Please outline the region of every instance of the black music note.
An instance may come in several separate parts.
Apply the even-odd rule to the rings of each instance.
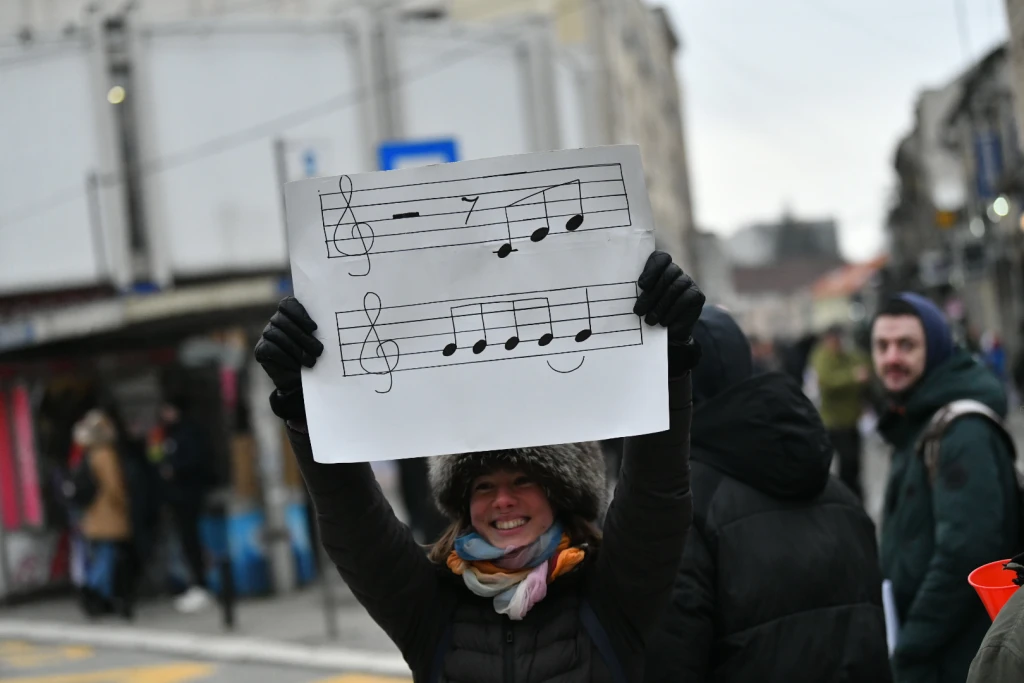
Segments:
[[[519,336],[518,319],[516,313],[516,302],[512,300],[512,311],[515,333],[505,342],[505,349],[510,351],[515,349],[518,345],[520,341]]]
[[[346,175],[339,178],[339,190],[345,204],[344,209],[335,226],[332,241],[336,250],[343,256],[367,256],[367,271],[363,273],[348,273],[352,276],[367,276],[371,269],[370,252],[373,246],[375,236],[372,227],[367,223],[358,223],[351,205],[353,190],[352,179]],[[364,251],[360,253],[349,254],[338,246],[338,230],[347,215],[353,220],[351,235],[351,239],[359,239]],[[366,237],[363,233],[364,228],[368,231],[369,243],[367,244]]]
[[[512,247],[512,241],[510,225],[508,214],[508,207],[504,207],[505,216],[505,220],[507,232],[507,242],[501,245],[499,249],[495,251],[499,258],[504,258],[514,251],[519,251]]]
[[[453,329],[453,337],[454,341],[446,345],[442,351],[442,354],[447,357],[453,355],[458,348],[458,334],[455,322],[456,317],[463,317],[467,314],[456,315],[456,311],[464,308],[479,307],[479,312],[471,315],[480,315],[481,327],[484,336],[473,344],[472,348],[473,353],[478,355],[486,349],[487,345],[487,335],[486,322],[483,309],[483,303],[453,307],[449,310]]]
[[[573,232],[579,228],[583,223],[585,218],[582,201],[582,188],[581,181],[577,179],[566,184],[576,183],[579,197],[579,213],[570,217],[568,221],[566,222],[565,227],[568,232]]]
[[[368,292],[364,295],[363,309],[369,323],[369,329],[360,350],[359,361],[361,367],[367,374],[389,375],[389,387],[384,391],[374,390],[378,393],[389,393],[393,385],[393,371],[397,368],[400,356],[400,348],[397,342],[389,339],[381,340],[376,327],[382,308],[380,297],[376,293]],[[379,358],[383,358],[386,370],[373,371],[368,369],[364,362],[366,347],[370,340],[371,335],[376,339],[375,356]],[[393,354],[387,353],[389,344],[393,349]],[[374,304],[367,303],[371,297],[376,300]],[[395,360],[393,366],[391,361],[392,354]]]
[[[591,313],[589,301],[589,290],[585,290],[587,310],[587,327],[579,331],[575,336],[575,342],[580,343],[585,341],[592,335],[592,326]]]
[[[471,198],[463,197],[461,198],[463,202],[471,202],[472,206],[466,216],[464,223],[464,225],[468,223],[469,218],[472,213],[479,198],[479,196]]]
[[[550,215],[548,211],[547,193],[557,188],[572,184],[576,184],[578,190],[579,212],[569,217],[565,224],[566,231],[574,232],[583,224],[585,217],[582,201],[582,185],[580,180],[576,179],[540,190],[509,204],[505,209],[505,218],[507,233],[507,242],[494,252],[501,258],[505,258],[512,252],[517,250],[512,248],[512,240],[508,208],[519,205],[527,200],[539,195],[544,209],[544,225],[534,230],[529,237],[532,242],[539,242],[546,238],[550,232]]]
[[[538,341],[538,345],[542,347],[546,346],[552,342],[554,338],[553,329],[553,323],[550,306],[550,302],[545,298],[544,300],[548,318],[549,331],[543,334]]]

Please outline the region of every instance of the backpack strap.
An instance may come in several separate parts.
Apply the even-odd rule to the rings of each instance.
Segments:
[[[612,680],[616,683],[627,683],[627,679],[622,668],[621,663],[612,646],[607,633],[587,599],[582,599],[580,606],[580,618],[585,629],[611,672]]]
[[[928,470],[930,483],[934,484],[938,474],[941,440],[948,426],[957,419],[964,416],[973,415],[984,417],[995,427],[1009,445],[1016,460],[1014,440],[1006,429],[1000,416],[983,403],[972,399],[963,399],[949,402],[935,413],[923,432],[916,445],[916,451],[923,459]]]

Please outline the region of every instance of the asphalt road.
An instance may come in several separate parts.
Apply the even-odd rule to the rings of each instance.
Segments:
[[[7,683],[411,683],[411,679],[382,677],[350,672],[329,673],[292,667],[202,661],[143,653],[79,646],[36,644],[12,640],[0,640],[0,681]]]

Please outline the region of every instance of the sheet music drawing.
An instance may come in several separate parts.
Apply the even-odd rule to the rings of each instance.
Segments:
[[[637,146],[617,146],[512,156],[393,171],[318,178],[286,184],[286,214],[295,294],[319,326],[316,334],[328,349],[313,369],[302,371],[307,420],[316,455],[325,462],[378,460],[608,438],[667,429],[666,336],[664,329],[647,325],[631,311],[639,292],[635,281],[654,246],[652,219]]]

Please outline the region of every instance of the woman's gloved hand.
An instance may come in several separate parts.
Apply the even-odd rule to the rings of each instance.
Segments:
[[[255,357],[270,377],[276,388],[270,399],[272,410],[277,416],[287,420],[301,420],[305,418],[301,379],[301,366],[312,368],[324,349],[323,344],[312,335],[317,326],[296,298],[289,296],[280,301],[276,314],[272,316],[254,350]]]
[[[700,348],[692,338],[692,332],[705,302],[705,296],[690,277],[673,261],[670,254],[655,250],[649,257],[638,280],[638,285],[642,292],[638,297],[633,310],[636,315],[642,316],[648,325],[662,325],[668,329],[668,364],[670,377],[678,377],[694,367],[700,359]]]

